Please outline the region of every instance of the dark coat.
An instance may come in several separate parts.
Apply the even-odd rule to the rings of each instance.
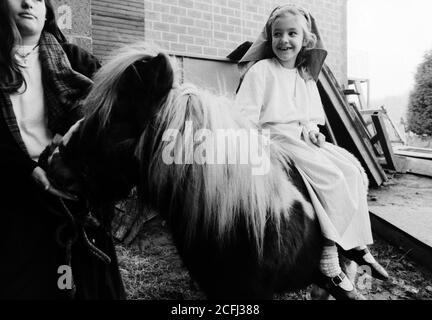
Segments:
[[[20,147],[0,113],[0,258],[0,299],[71,299],[71,291],[59,290],[57,282],[60,276],[57,268],[67,264],[67,255],[57,239],[59,227],[65,223],[66,219],[62,213],[58,199],[40,189],[31,178],[31,173],[37,165]],[[72,270],[77,290],[75,299],[123,299],[125,295],[109,226],[86,230],[90,239],[112,259],[110,266],[102,263],[86,249],[81,238],[72,246]],[[90,78],[100,66],[96,58],[82,49],[72,44],[61,44],[74,70]],[[82,114],[78,112],[68,116],[66,127],[78,120]],[[62,134],[66,132],[51,132]],[[4,107],[0,102],[0,108]]]

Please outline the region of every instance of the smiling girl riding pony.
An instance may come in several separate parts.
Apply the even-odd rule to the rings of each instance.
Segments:
[[[345,255],[360,264],[371,268],[372,276],[384,280],[388,278],[387,272],[372,256],[366,246],[373,243],[367,203],[367,179],[363,169],[358,161],[344,149],[325,142],[325,136],[319,132],[318,125],[324,125],[325,119],[324,112],[316,82],[327,53],[324,49],[315,20],[306,10],[295,5],[287,4],[273,10],[261,34],[239,63],[257,62],[246,72],[237,95],[236,101],[243,115],[262,128],[269,129],[273,135],[285,140],[289,157],[298,169],[308,189],[325,241],[320,263],[321,278],[320,285],[324,287],[335,297],[341,299],[357,299],[362,298],[340,267],[336,244],[345,250]]]

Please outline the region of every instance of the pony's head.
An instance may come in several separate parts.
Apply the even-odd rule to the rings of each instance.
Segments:
[[[174,85],[174,72],[173,67],[168,56],[143,43],[138,43],[122,48],[113,54],[113,58],[95,75],[93,88],[83,103],[85,118],[68,132],[63,140],[58,143],[59,148],[52,148],[45,157],[49,160],[48,169],[52,181],[61,185],[62,190],[78,192],[91,200],[103,201],[110,200],[117,200],[126,196],[137,182],[138,167],[135,155],[135,149],[144,128],[148,125]],[[56,149],[58,154],[53,156]],[[77,189],[77,182],[81,186]],[[71,176],[76,177],[72,181]]]
[[[102,132],[107,126],[109,122],[122,121],[126,120],[130,121],[139,128],[146,124],[164,100],[174,84],[174,70],[169,57],[165,54],[143,43],[138,43],[120,49],[114,53],[112,59],[95,75],[93,88],[84,103],[88,120],[84,121],[84,125],[91,123],[93,118],[101,122],[97,129]]]

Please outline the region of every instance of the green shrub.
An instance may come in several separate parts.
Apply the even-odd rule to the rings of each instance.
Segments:
[[[424,60],[418,67],[415,79],[415,86],[410,95],[408,110],[408,130],[409,130],[419,135],[427,135],[432,136],[432,50],[425,54]]]

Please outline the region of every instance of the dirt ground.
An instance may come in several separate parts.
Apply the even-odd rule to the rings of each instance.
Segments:
[[[369,190],[369,204],[376,206],[403,206],[409,208],[428,207],[432,207],[432,178],[417,175],[407,174],[392,174],[389,181],[379,188]]]
[[[139,235],[139,239],[131,247],[117,246],[121,270],[129,299],[160,300],[200,300],[205,299],[204,295],[190,278],[179,257],[164,222],[157,218],[149,222]],[[371,250],[376,257],[390,273],[391,279],[386,282],[362,278],[356,282],[367,299],[374,300],[432,300],[432,273],[413,261],[406,257],[406,253],[390,245],[383,240],[375,237],[376,241]],[[274,297],[278,300],[305,300],[310,298],[309,290],[305,289],[299,292],[290,293]]]

